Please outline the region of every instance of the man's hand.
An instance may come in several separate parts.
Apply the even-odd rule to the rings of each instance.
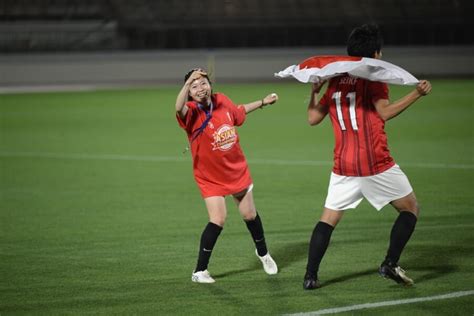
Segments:
[[[431,92],[432,87],[430,82],[426,80],[421,80],[416,87],[417,92],[422,96],[425,96]]]
[[[317,83],[313,83],[312,86],[312,92],[315,93],[319,93],[323,86],[326,82],[326,80],[322,80]]]

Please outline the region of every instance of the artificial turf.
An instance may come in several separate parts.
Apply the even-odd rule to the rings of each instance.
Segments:
[[[415,287],[404,288],[377,275],[377,267],[385,255],[391,226],[397,214],[388,206],[378,213],[366,202],[347,213],[335,231],[320,271],[322,288],[315,291],[302,291],[309,237],[318,218],[325,198],[332,161],[333,136],[329,120],[316,128],[306,124],[306,108],[309,96],[309,86],[292,82],[286,83],[215,85],[214,90],[222,92],[239,104],[259,99],[274,91],[281,97],[278,103],[250,114],[238,130],[253,178],[256,205],[264,224],[268,246],[280,269],[277,276],[266,276],[255,256],[251,238],[232,201],[228,200],[228,220],[213,253],[209,269],[216,280],[215,285],[192,284],[191,274],[196,261],[200,235],[207,222],[207,212],[193,179],[189,153],[182,154],[187,139],[174,118],[174,102],[180,86],[146,89],[0,95],[0,314],[128,314],[249,315],[298,313],[368,303],[426,297],[474,289],[474,201],[473,80],[434,80],[432,93],[386,124],[391,154],[408,176],[421,205],[421,214],[416,230],[399,263],[415,281]],[[473,315],[474,297],[470,296],[354,311],[350,314],[386,315]],[[391,99],[398,99],[413,88],[391,86]]]

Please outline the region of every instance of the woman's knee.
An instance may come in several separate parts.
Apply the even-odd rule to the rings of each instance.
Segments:
[[[224,227],[226,219],[226,216],[210,216],[209,219],[210,222],[221,227]]]
[[[226,221],[227,213],[225,209],[216,209],[212,210],[209,210],[208,213],[209,217],[209,221],[219,226],[223,227]]]
[[[257,213],[255,205],[252,194],[251,190],[239,201],[238,202],[238,208],[242,218],[246,221],[250,221],[255,219]]]
[[[225,199],[222,197],[211,197],[205,199],[206,205],[208,211],[209,221],[213,223],[222,227],[225,224],[227,213],[225,202]]]
[[[254,210],[248,210],[250,211],[241,212],[242,219],[245,221],[251,221],[255,219],[256,217],[256,211]]]

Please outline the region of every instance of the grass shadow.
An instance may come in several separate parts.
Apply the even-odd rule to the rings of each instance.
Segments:
[[[369,275],[376,274],[377,272],[377,268],[373,268],[375,269],[369,269],[362,271],[351,273],[327,280],[321,280],[321,283],[322,287],[346,281],[352,279]]]
[[[233,270],[221,273],[211,275],[215,278],[221,278],[226,277],[232,275],[244,273],[253,271],[261,269],[261,265],[253,267],[252,267],[235,270]]]
[[[415,282],[419,283],[435,279],[440,277],[444,277],[449,274],[457,272],[461,269],[459,265],[452,263],[462,261],[460,258],[465,258],[471,254],[473,250],[472,245],[464,245],[454,244],[451,246],[441,246],[412,245],[406,255],[406,260],[401,261],[400,265],[411,271],[420,271],[424,274],[416,278]]]
[[[280,247],[274,247],[271,251],[272,256],[276,261],[280,271],[284,269],[293,263],[301,260],[302,259],[307,257],[308,251],[308,242],[291,242],[293,243],[288,243]]]
[[[453,273],[459,270],[458,266],[449,264],[442,264],[444,265],[439,265],[419,266],[412,269],[410,270],[417,271],[421,271],[425,273],[420,277],[416,277],[415,283],[421,283],[438,278],[442,276],[446,276],[448,274]]]
[[[294,262],[296,262],[307,256],[308,246],[307,242],[295,242],[286,244],[282,247],[274,247],[270,249],[270,253],[276,262],[280,273],[283,270],[288,266]],[[232,270],[217,274],[213,274],[213,277],[219,278],[253,271],[257,271],[262,269],[262,264],[256,257],[255,260],[249,267],[235,270]]]
[[[458,245],[454,245],[451,247],[444,247],[441,252],[445,255],[440,255],[440,251],[439,247],[435,247],[419,245],[413,245],[406,252],[404,260],[400,260],[400,265],[407,270],[407,274],[413,278],[416,284],[426,282],[437,278],[444,277],[449,274],[459,271],[460,267],[451,262],[458,256],[467,256],[472,250],[472,246],[466,246],[462,247]],[[378,274],[378,267],[374,266],[373,268],[344,275],[324,281],[322,279],[322,287],[368,275],[374,274],[374,275]]]

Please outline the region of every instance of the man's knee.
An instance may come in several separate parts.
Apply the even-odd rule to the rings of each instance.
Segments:
[[[410,195],[406,197],[396,201],[392,202],[392,204],[397,210],[399,212],[405,211],[413,213],[416,217],[418,217],[420,212],[420,207],[416,198],[414,194],[410,194]]]
[[[333,210],[326,208],[324,208],[323,213],[321,216],[320,221],[324,222],[332,226],[332,227],[336,227],[336,226],[341,219],[343,215],[344,211],[339,211]]]
[[[420,208],[418,203],[415,201],[414,203],[409,206],[409,208],[404,210],[405,211],[406,211],[413,213],[416,217],[419,217],[420,212]]]

